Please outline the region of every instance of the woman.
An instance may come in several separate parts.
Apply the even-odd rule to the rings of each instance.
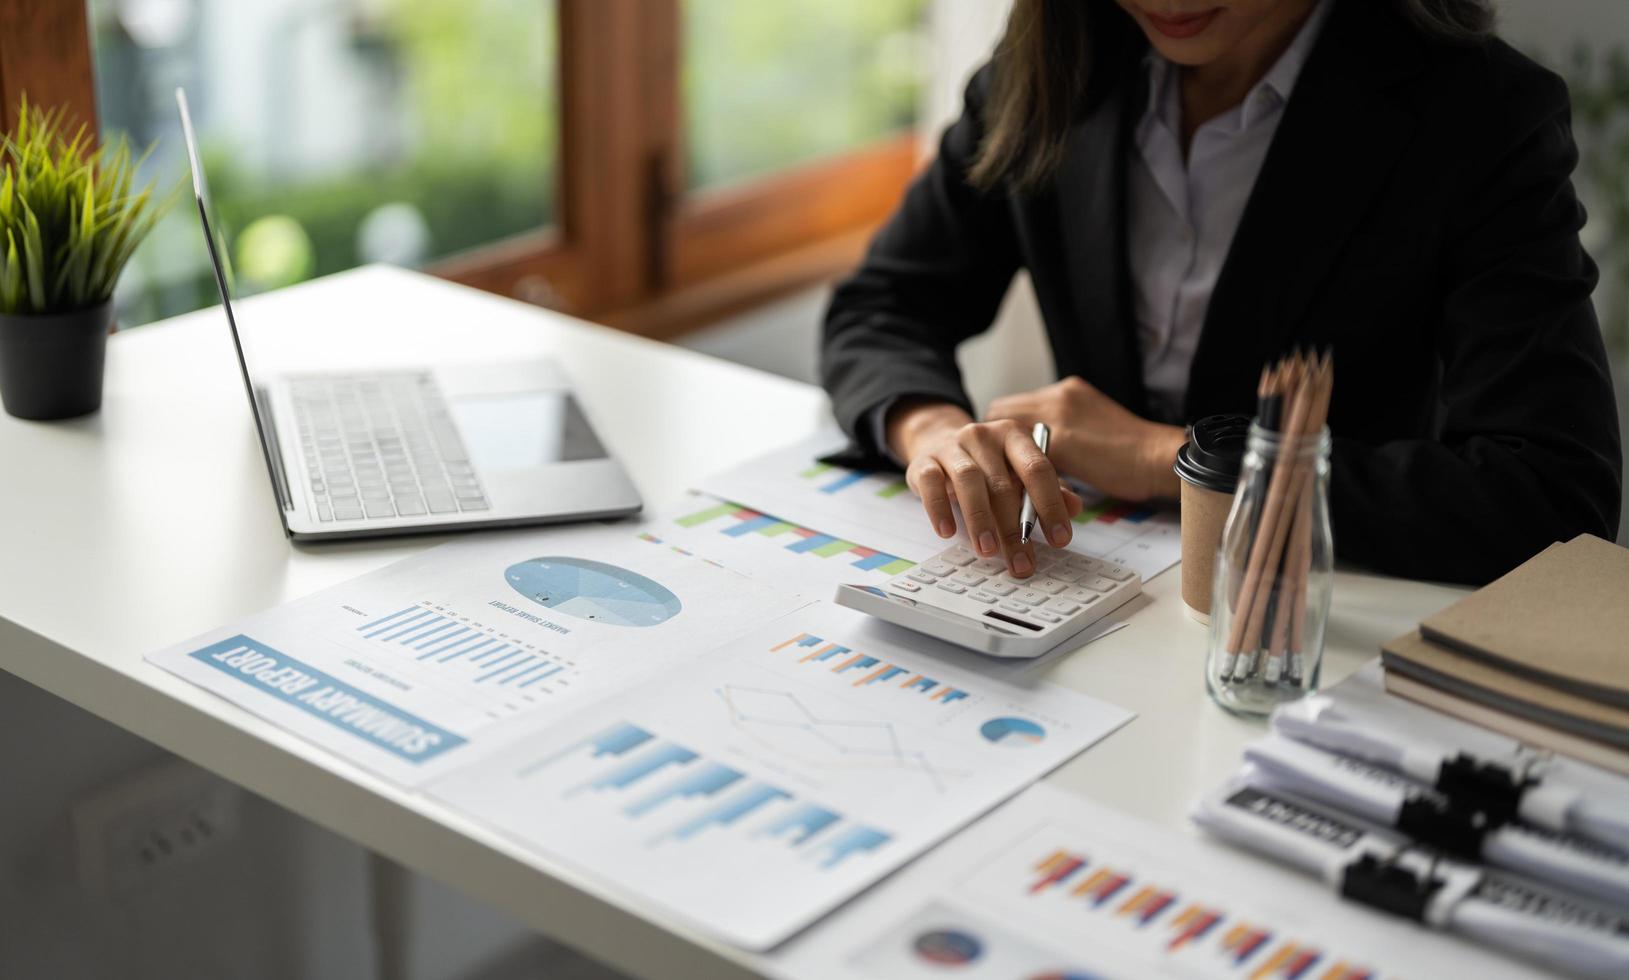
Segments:
[[[955,534],[954,500],[975,549],[1029,575],[1035,558],[1016,533],[1022,492],[1029,490],[1050,544],[1066,544],[1080,500],[1058,485],[1059,470],[1125,499],[1170,498],[1179,490],[1171,466],[1186,423],[1217,412],[1252,412],[1261,366],[1293,344],[1335,350],[1331,508],[1338,557],[1401,575],[1485,583],[1558,538],[1615,532],[1620,504],[1620,450],[1610,378],[1590,297],[1597,271],[1577,240],[1584,216],[1569,182],[1575,159],[1565,84],[1492,36],[1488,0],[1019,0],[994,60],[969,83],[965,110],[853,276],[838,287],[825,321],[823,375],[838,417],[864,455],[901,464],[941,537]],[[1018,268],[1030,272],[1062,382],[995,402],[976,422],[953,358],[957,344],[986,328]],[[1028,440],[1034,420],[1052,426],[1050,462]]]

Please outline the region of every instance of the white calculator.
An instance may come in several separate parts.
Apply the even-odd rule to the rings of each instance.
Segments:
[[[1029,578],[1014,578],[1000,559],[982,559],[966,547],[956,546],[879,586],[839,585],[835,599],[837,603],[969,649],[999,657],[1026,658],[1040,656],[1141,593],[1141,577],[1119,563],[1037,544],[1037,572]]]

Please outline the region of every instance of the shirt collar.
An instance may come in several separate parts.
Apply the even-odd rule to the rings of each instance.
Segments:
[[[1251,89],[1237,108],[1236,129],[1246,129],[1257,123],[1268,111],[1287,103],[1333,4],[1332,0],[1319,0],[1290,44],[1261,79]],[[1144,116],[1145,122],[1158,117],[1175,131],[1180,123],[1180,101],[1174,91],[1175,66],[1150,48],[1144,58],[1148,73],[1148,102]]]

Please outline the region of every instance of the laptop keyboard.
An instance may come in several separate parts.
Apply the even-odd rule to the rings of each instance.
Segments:
[[[324,522],[360,521],[484,511],[490,508],[444,399],[429,373],[411,372],[349,376],[324,376],[290,379],[296,422],[317,517]]]

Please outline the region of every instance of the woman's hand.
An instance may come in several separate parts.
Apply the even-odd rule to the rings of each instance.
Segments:
[[[1022,543],[1019,526],[1023,495],[1027,491],[1037,512],[1038,529],[1053,546],[1064,547],[1071,538],[1070,519],[1084,507],[1081,498],[1061,485],[1057,472],[1031,439],[1029,427],[1007,420],[978,423],[959,407],[941,402],[905,401],[889,412],[886,435],[894,454],[908,462],[906,478],[940,537],[952,538],[957,530],[952,501],[959,505],[973,549],[984,558],[1003,555],[1013,575],[1023,578],[1035,572],[1034,542]]]
[[[1049,453],[1058,470],[1083,481],[1112,496],[1135,501],[1156,497],[1176,497],[1181,489],[1172,468],[1178,450],[1187,438],[1181,427],[1156,423],[1137,416],[1082,379],[1070,377],[1034,391],[995,399],[989,408],[988,419],[1013,421],[1026,431],[1037,421],[1045,422],[1051,430]]]

